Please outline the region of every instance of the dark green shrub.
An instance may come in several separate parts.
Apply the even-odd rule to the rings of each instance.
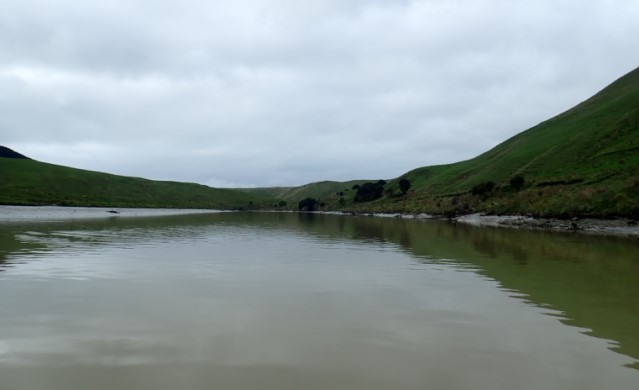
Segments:
[[[489,193],[494,189],[496,185],[495,183],[491,181],[486,181],[488,182],[483,182],[476,185],[471,189],[471,193],[474,195],[481,195]]]
[[[305,198],[298,203],[298,209],[301,211],[312,211],[316,210],[319,204],[319,203],[316,199],[312,198]]]
[[[399,187],[401,192],[405,195],[410,188],[411,188],[411,184],[409,179],[403,178],[399,180]]]
[[[511,178],[509,182],[511,187],[512,188],[516,190],[520,190],[523,186],[525,182],[525,178],[521,175],[516,175]]]
[[[354,200],[356,202],[367,202],[375,200],[382,197],[384,190],[385,181],[381,180],[375,183],[368,182],[361,185],[358,189],[356,193]]]

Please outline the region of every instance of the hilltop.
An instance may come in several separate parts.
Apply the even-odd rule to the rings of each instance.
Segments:
[[[25,159],[29,159],[29,158],[19,153],[18,153],[11,149],[0,145],[0,158],[4,158]]]

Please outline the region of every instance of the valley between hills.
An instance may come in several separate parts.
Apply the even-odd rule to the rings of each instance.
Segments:
[[[482,213],[497,215],[526,215],[542,218],[621,218],[639,219],[639,68],[618,79],[598,93],[569,110],[520,133],[472,159],[445,165],[420,167],[391,179],[354,180],[345,182],[325,181],[293,187],[239,189],[213,188],[199,184],[151,180],[120,176],[51,164],[34,160],[6,147],[0,147],[0,205],[48,205],[102,207],[189,208],[239,210],[276,210],[337,211],[353,213],[391,213],[454,216]]]

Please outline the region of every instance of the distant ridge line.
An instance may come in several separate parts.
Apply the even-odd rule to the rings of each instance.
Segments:
[[[0,145],[0,157],[5,158],[25,159],[29,159],[30,161],[30,158],[15,151],[7,147]]]

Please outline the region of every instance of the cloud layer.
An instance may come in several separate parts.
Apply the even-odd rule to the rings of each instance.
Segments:
[[[447,163],[473,157],[511,136],[578,103],[639,64],[636,40],[639,34],[639,3],[633,0],[604,1],[542,0],[536,2],[495,0],[351,1],[323,0],[308,2],[281,0],[188,1],[148,0],[103,2],[10,0],[0,15],[0,143],[42,161],[133,176],[196,182],[217,186],[257,186],[296,185],[323,179],[392,178],[418,166]]]

